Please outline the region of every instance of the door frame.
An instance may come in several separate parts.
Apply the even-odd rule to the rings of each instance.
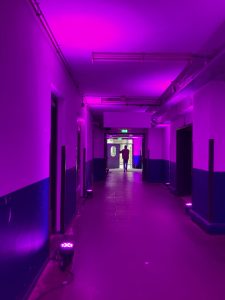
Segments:
[[[142,175],[144,171],[144,160],[146,153],[146,133],[145,131],[141,133],[131,132],[129,132],[129,136],[130,134],[142,137],[142,169]],[[104,157],[106,161],[106,165],[107,163],[107,137],[108,135],[112,135],[121,137],[123,135],[128,138],[130,138],[127,135],[116,132],[105,132],[104,135]],[[130,137],[131,139],[133,138],[131,137]]]
[[[176,193],[179,195],[183,196],[187,195],[191,195],[192,191],[192,179],[193,159],[193,125],[191,124],[187,124],[186,126],[179,128],[177,128],[176,133]],[[183,143],[182,143],[181,139],[180,142],[178,139],[182,137],[180,136],[179,138],[179,132],[180,134],[184,133],[183,134],[186,132],[191,132],[191,151],[191,155],[190,160],[191,158],[191,162],[190,175],[189,173],[190,178],[188,178],[189,183],[187,183],[187,177],[185,177],[185,171],[184,166],[181,160],[182,159],[181,155],[184,155],[183,151],[179,150]]]
[[[50,180],[50,186],[49,193],[50,191],[49,202],[49,225],[50,233],[55,233],[57,230],[57,191],[58,169],[58,98],[53,92],[51,95],[51,123],[50,134],[51,132],[50,139],[50,158],[49,162],[50,162],[49,170]]]

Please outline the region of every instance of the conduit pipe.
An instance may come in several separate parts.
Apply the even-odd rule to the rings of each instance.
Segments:
[[[213,66],[214,63],[218,60],[224,55],[225,55],[225,48],[221,48],[223,49],[219,49],[215,54],[211,56],[207,56],[203,62],[200,66],[196,65],[194,70],[189,70],[193,66],[194,69],[194,65],[193,63],[188,65],[178,76],[166,90],[163,94],[159,99],[161,103],[161,107],[160,108],[157,112],[152,115],[152,119],[153,123],[157,124],[157,118],[164,114],[167,111],[168,107],[168,103],[174,96],[182,91],[186,88],[195,80],[208,69]],[[190,72],[190,75],[188,75],[188,72]]]
[[[109,62],[113,61],[114,62],[126,62],[124,61],[133,62],[158,61],[188,61],[190,62],[197,59],[201,60],[206,58],[200,55],[189,53],[168,53],[156,52],[151,53],[131,52],[92,52],[92,62],[99,62],[97,61]]]
[[[77,81],[74,78],[73,74],[69,65],[58,43],[47,21],[43,12],[40,7],[39,2],[38,4],[37,0],[28,0],[34,10],[34,11],[36,15],[40,21],[49,38],[59,57],[64,65],[64,66],[77,90],[80,95],[82,95],[80,91],[79,85]]]

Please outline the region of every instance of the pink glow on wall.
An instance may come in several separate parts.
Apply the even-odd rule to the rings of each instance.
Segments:
[[[105,37],[105,45],[109,42],[104,34],[101,36],[101,32],[103,25],[110,32],[113,27],[117,33],[121,36],[120,43],[124,52],[130,46],[139,45],[146,51],[161,51],[158,49],[167,49],[167,51],[179,51],[183,52],[187,51],[194,52],[199,51],[201,45],[205,43],[209,35],[215,31],[216,27],[220,25],[224,20],[224,1],[220,0],[216,0],[213,4],[201,0],[197,1],[191,0],[185,3],[176,0],[171,2],[161,1],[157,2],[144,0],[139,2],[133,1],[112,1],[107,2],[86,0],[78,2],[70,0],[64,1],[44,0],[40,0],[41,6],[46,14],[51,26],[56,28],[55,33],[60,33],[59,38],[60,43],[63,36],[69,28],[77,39],[73,44],[66,43],[69,48],[74,48],[77,44],[82,43],[91,49],[96,42],[90,37],[93,41],[93,45],[88,45],[84,38],[84,33],[89,38],[90,31],[101,44],[101,39]],[[84,29],[86,24],[90,27],[98,29],[100,33],[97,33],[91,29]],[[61,18],[71,26],[74,24],[76,27],[66,27],[60,19]],[[115,52],[115,48],[110,50]]]
[[[186,111],[188,113],[193,111],[194,107],[195,106],[191,105],[189,106],[185,109],[185,113]]]
[[[0,24],[6,34],[0,35],[0,42],[5,45],[0,50],[1,69],[0,74],[0,79],[3,83],[0,110],[0,139],[1,143],[0,154],[0,197],[7,194],[40,181],[49,177],[49,161],[51,113],[51,92],[56,93],[59,98],[58,163],[59,169],[61,162],[60,152],[62,144],[66,146],[66,162],[67,168],[75,168],[76,123],[75,119],[80,106],[80,99],[73,84],[39,23],[28,2],[24,1],[15,1],[14,5],[4,0],[4,13],[9,17],[0,19]],[[19,245],[21,252],[29,248],[41,246],[41,244],[46,237],[40,236],[32,243],[28,237]],[[60,200],[60,172],[58,172],[57,199]],[[12,24],[7,18],[13,19]],[[59,225],[59,217],[56,224]],[[59,209],[59,201],[57,207]]]
[[[151,119],[151,114],[149,113],[126,112],[104,112],[104,127],[121,128],[149,128]]]
[[[85,103],[92,105],[96,105],[101,104],[101,97],[85,97],[84,100]]]
[[[36,233],[33,229],[33,231],[27,231],[27,229],[25,234],[23,231],[23,235],[20,236],[16,239],[14,247],[11,251],[16,251],[17,254],[24,255],[33,253],[41,249],[44,245],[45,244],[48,237],[48,234],[45,235],[47,236],[43,236],[43,233],[37,231]]]
[[[129,84],[132,91],[132,86],[142,94],[149,93],[147,94],[158,96],[160,95],[166,90],[181,71],[184,67],[186,63],[182,62],[177,63],[173,62],[164,61],[160,63],[159,62],[153,63],[155,62],[149,63],[149,74],[145,74],[144,77],[138,79],[134,78],[133,82],[129,82]]]
[[[163,93],[166,88],[170,85],[171,81],[166,79],[167,80],[161,80],[158,78],[151,78],[151,79],[144,81],[138,84],[139,90],[143,92],[144,90],[145,92],[147,91],[151,94],[155,95],[159,95]]]
[[[140,155],[142,151],[142,137],[136,137],[131,139],[133,139],[133,155]]]
[[[164,159],[165,155],[164,148],[165,139],[164,132],[165,134],[164,128],[150,128],[148,134],[148,146],[150,157],[150,159]]]
[[[63,47],[67,49],[86,50],[91,46],[93,50],[101,48],[106,44],[111,45],[115,44],[120,38],[120,31],[118,26],[112,23],[105,17],[101,17],[93,15],[88,14],[78,15],[67,15],[69,14],[59,16],[51,22],[54,31],[56,36],[60,37],[60,43]]]
[[[158,128],[166,128],[170,126],[170,124],[166,123],[160,123],[162,124],[158,124],[157,127]]]
[[[48,234],[47,231],[44,235],[44,232],[33,229],[26,228],[26,231],[25,229],[18,234],[14,234],[14,236],[12,236],[12,232],[5,232],[1,232],[1,237],[5,242],[5,246],[4,244],[1,248],[1,255],[22,256],[27,255],[31,255],[38,251],[45,245],[48,238]],[[19,223],[18,226],[19,228]]]
[[[225,113],[225,84],[223,80],[211,82],[210,89],[211,87],[211,93],[206,94],[210,99],[210,118],[211,122],[210,129],[210,138],[213,138],[215,140],[214,151],[214,170],[217,172],[225,172],[225,133],[224,129]]]
[[[194,96],[194,100],[193,123],[193,145],[194,143],[193,152],[193,167],[199,169],[204,170],[208,170],[208,141],[210,137],[210,116],[209,99],[208,94],[210,89],[206,87],[198,92]]]
[[[136,45],[143,43],[144,39],[142,32],[139,31],[137,24],[143,22],[140,17],[138,21],[135,12],[129,11],[129,12],[121,6],[117,7],[105,4],[108,8],[101,7],[98,12],[88,9],[87,7],[83,10],[76,9],[70,13],[61,11],[54,14],[50,14],[48,17],[49,22],[56,37],[60,42],[60,44],[63,48],[64,52],[70,55],[74,55],[74,51],[76,51],[76,55],[83,56],[89,54],[91,59],[90,51],[112,51],[116,49],[119,51],[121,46],[126,43],[135,50]],[[118,15],[123,15],[126,14],[127,19],[122,18],[118,18]]]
[[[194,129],[193,133],[194,143],[194,167],[199,169],[208,170],[208,149],[209,139],[214,139],[214,171],[219,172],[225,172],[225,140],[224,129],[225,109],[225,105],[224,101],[225,97],[225,85],[223,81],[212,81],[201,89],[195,94],[194,101]]]
[[[92,118],[91,113],[88,107],[86,106],[83,108],[84,112],[84,117],[85,121],[84,126],[84,146],[86,149],[86,161],[91,161],[93,158],[93,137]]]
[[[171,126],[169,123],[168,126],[165,127],[164,134],[164,159],[168,160],[169,162],[170,160],[170,153],[171,143],[170,130]]]

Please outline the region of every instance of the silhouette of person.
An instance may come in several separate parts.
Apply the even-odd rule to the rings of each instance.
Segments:
[[[123,163],[124,168],[124,172],[128,171],[127,170],[127,168],[129,157],[129,149],[128,151],[127,146],[125,146],[123,150],[119,152],[122,153]]]

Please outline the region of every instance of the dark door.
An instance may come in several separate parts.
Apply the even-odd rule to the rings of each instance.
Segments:
[[[51,100],[51,131],[50,152],[50,228],[51,232],[55,232],[56,230],[56,199],[57,177],[57,136],[58,112],[57,99],[52,93]]]
[[[119,168],[119,158],[120,152],[119,154],[120,148],[120,144],[107,144],[107,166],[110,170],[111,169]]]
[[[178,195],[190,195],[192,191],[192,128],[193,127],[189,126],[188,127],[177,130],[176,143],[177,141],[176,150],[176,188]]]
[[[86,148],[83,148],[83,196],[86,197]]]
[[[77,135],[77,149],[76,154],[77,152],[76,159],[76,187],[78,188],[80,186],[81,180],[80,176],[81,168],[81,133],[80,128],[78,128]]]
[[[61,197],[60,214],[60,232],[63,233],[64,233],[64,229],[65,219],[64,217],[65,213],[65,205],[66,181],[66,148],[67,147],[63,146],[61,148]]]
[[[148,170],[148,161],[149,155],[149,151],[150,150],[146,151],[146,134],[143,135],[142,144],[142,178],[143,180],[147,180]]]

